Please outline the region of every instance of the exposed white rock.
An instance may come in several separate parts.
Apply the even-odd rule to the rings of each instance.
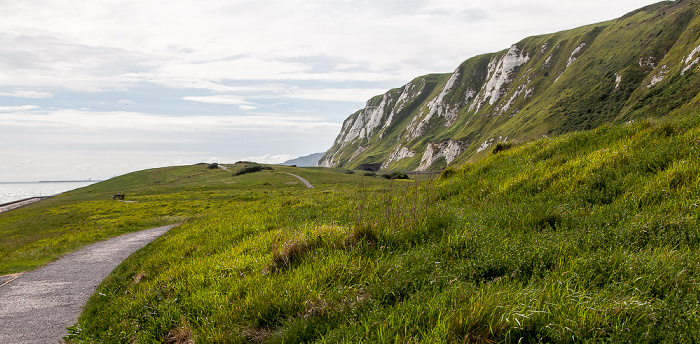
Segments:
[[[700,57],[696,57],[697,54],[700,53],[700,45],[694,49],[686,58],[684,62],[686,65],[683,70],[682,69],[681,75],[683,75],[695,65],[699,63],[700,61]]]
[[[554,82],[555,83],[560,79],[563,74],[563,72],[560,72]]]
[[[618,73],[615,73],[616,82],[615,89],[615,90],[619,89],[619,87],[622,81],[622,75]]]
[[[425,171],[436,161],[443,156],[448,164],[455,160],[464,150],[460,142],[453,140],[448,140],[440,143],[429,143],[421,160],[421,165],[416,169],[419,171]]]
[[[503,113],[507,111],[513,104],[517,99],[529,85],[530,81],[528,79],[528,82],[519,86],[508,101],[504,104],[500,110],[500,113]],[[527,90],[531,93],[532,89]],[[525,96],[527,97],[527,91]]]
[[[381,129],[387,128],[393,122],[394,116],[402,110],[416,95],[421,93],[425,87],[425,83],[422,79],[420,84],[416,84],[410,83],[403,88],[402,92],[384,124]],[[380,139],[383,135],[383,133],[380,133]]]
[[[462,74],[460,72],[458,67],[450,77],[438,96],[426,104],[427,114],[420,120],[415,116],[409,125],[408,124],[406,138],[411,140],[422,135],[427,129],[428,124],[431,119],[436,116],[445,118],[444,126],[451,126],[456,120],[461,104],[456,104],[446,101],[446,97],[451,93],[460,79]]]
[[[651,56],[644,58],[640,58],[639,63],[640,67],[644,68],[645,67],[653,69],[656,68],[655,58],[652,56]]]
[[[335,153],[330,156],[324,157],[318,162],[318,166],[321,167],[334,167],[337,161],[336,156],[341,152],[338,149]]]
[[[352,126],[342,140],[341,144],[346,144],[358,138],[361,139],[366,139],[370,137],[376,128],[380,126],[382,120],[386,113],[386,109],[390,100],[389,95],[384,95],[378,106],[372,106],[368,103],[364,110],[358,115]]]
[[[527,98],[531,97],[534,92],[534,88],[528,88],[525,92],[524,98]]]
[[[470,111],[474,110],[478,111],[485,103],[488,98],[489,105],[492,105],[504,96],[506,92],[505,86],[514,80],[514,70],[519,67],[528,62],[530,58],[528,54],[523,54],[517,46],[513,45],[501,59],[493,58],[489,64],[488,69],[487,83],[482,88],[479,94],[469,108]]]
[[[651,78],[649,85],[647,85],[647,88],[650,88],[662,81],[664,79],[668,72],[668,66],[664,65],[660,69],[658,73]]]
[[[549,66],[550,62],[552,58],[552,55],[550,55],[545,59],[544,64],[544,66]]]
[[[350,162],[351,161],[355,158],[360,154],[364,152],[369,146],[359,146],[358,148],[353,154],[348,161]]]
[[[586,46],[586,42],[582,43],[572,52],[570,57],[567,63],[567,68],[578,58],[577,54]]]
[[[397,161],[407,158],[411,158],[415,156],[416,155],[416,151],[408,149],[407,147],[397,147],[391,154],[388,159],[388,160],[383,163],[382,165],[382,169],[384,169],[388,168],[391,163]]]
[[[458,68],[452,75],[441,92],[437,97],[427,104],[429,111],[427,118],[437,115],[446,119],[449,124],[456,118],[458,110],[458,104],[451,104],[445,101],[445,99],[453,90],[461,76]]]
[[[491,145],[492,145],[495,139],[496,138],[492,138],[488,140],[487,140],[484,142],[482,144],[477,150],[477,153],[481,153],[480,152],[485,150]]]

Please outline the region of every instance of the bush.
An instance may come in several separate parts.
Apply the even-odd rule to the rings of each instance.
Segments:
[[[355,172],[351,170],[347,170],[343,172],[346,174],[354,174]]]
[[[245,166],[241,169],[235,172],[233,176],[238,176],[244,174],[258,172],[264,170],[274,170],[270,167],[257,164],[251,164]]]
[[[363,176],[374,177],[376,176],[376,173],[372,171],[367,171],[363,173]]]
[[[440,178],[441,179],[447,179],[451,177],[457,173],[457,169],[453,167],[449,166],[451,167],[447,167],[441,171]]]
[[[494,147],[491,152],[491,154],[496,154],[502,151],[504,151],[511,148],[514,145],[510,142],[498,142]]]
[[[405,173],[397,171],[393,171],[395,172],[391,172],[383,174],[382,177],[393,180],[396,179],[409,179],[408,175]]]

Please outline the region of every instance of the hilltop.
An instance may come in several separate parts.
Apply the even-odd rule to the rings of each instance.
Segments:
[[[421,76],[402,87],[370,99],[365,107],[346,119],[333,145],[319,162],[319,166],[353,168],[365,164],[381,164],[383,169],[438,170],[449,164],[457,165],[482,156],[499,142],[526,142],[536,138],[595,128],[606,123],[620,123],[648,116],[657,117],[685,108],[696,108],[700,103],[700,18],[698,12],[700,1],[665,1],[639,9],[618,19],[560,32],[526,38],[503,51],[472,57],[464,62],[452,73]]]

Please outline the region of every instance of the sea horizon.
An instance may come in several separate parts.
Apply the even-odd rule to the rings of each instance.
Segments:
[[[22,182],[0,182],[0,204],[3,204],[33,197],[43,197],[54,196],[69,191],[93,184],[100,181],[88,179],[90,180],[44,181]]]

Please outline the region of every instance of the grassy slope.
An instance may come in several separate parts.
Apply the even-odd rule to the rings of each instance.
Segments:
[[[444,77],[429,97],[414,100],[419,103],[405,116],[407,120],[394,125],[380,136],[378,132],[364,144],[370,147],[352,161],[348,161],[360,143],[355,142],[341,151],[339,162],[346,168],[357,168],[360,164],[386,161],[395,148],[404,146],[416,151],[416,156],[397,161],[389,165],[389,169],[412,170],[418,167],[428,144],[453,139],[466,146],[464,152],[451,164],[460,165],[472,159],[483,157],[486,153],[476,151],[487,140],[507,139],[524,142],[541,137],[594,128],[607,123],[619,124],[632,119],[664,115],[687,105],[698,106],[700,99],[697,86],[700,82],[700,74],[696,66],[682,75],[687,56],[700,42],[700,1],[664,1],[633,12],[621,18],[564,31],[526,38],[515,44],[530,60],[514,70],[499,100],[492,104],[486,101],[478,111],[472,107],[473,96],[469,91],[478,91],[486,81],[488,65],[492,57],[502,58],[508,50],[471,58],[462,63],[458,69],[460,77],[456,86],[445,97],[443,106],[459,108],[459,114],[454,124],[448,127],[440,117],[432,117],[428,130],[419,137],[408,141],[404,131],[412,119],[424,119],[429,112],[425,105],[439,95],[448,79]],[[663,81],[651,86],[651,79],[663,76]],[[431,167],[437,169],[443,168],[444,162]],[[580,48],[574,61],[571,53]],[[335,152],[338,146],[330,148],[329,152]]]
[[[209,215],[187,222],[128,259],[98,289],[71,334],[71,342],[175,343],[244,342],[547,342],[570,343],[586,342],[687,343],[700,341],[700,263],[697,258],[700,254],[700,113],[694,112],[658,120],[648,120],[534,141],[443,173],[443,178],[416,189],[414,182],[397,182],[384,187],[334,188],[222,204]]]
[[[148,170],[129,174],[102,182],[0,215],[0,275],[33,269],[87,244],[136,230],[185,221],[217,212],[224,204],[282,196],[307,190],[296,178],[277,172],[289,172],[309,177],[320,188],[355,184],[359,176],[344,175],[334,172],[278,166],[275,170],[233,178],[231,173],[219,169],[211,170],[205,165],[196,165]],[[118,192],[126,194],[126,200],[136,203],[112,201],[111,196]],[[243,165],[229,165],[232,172]]]

